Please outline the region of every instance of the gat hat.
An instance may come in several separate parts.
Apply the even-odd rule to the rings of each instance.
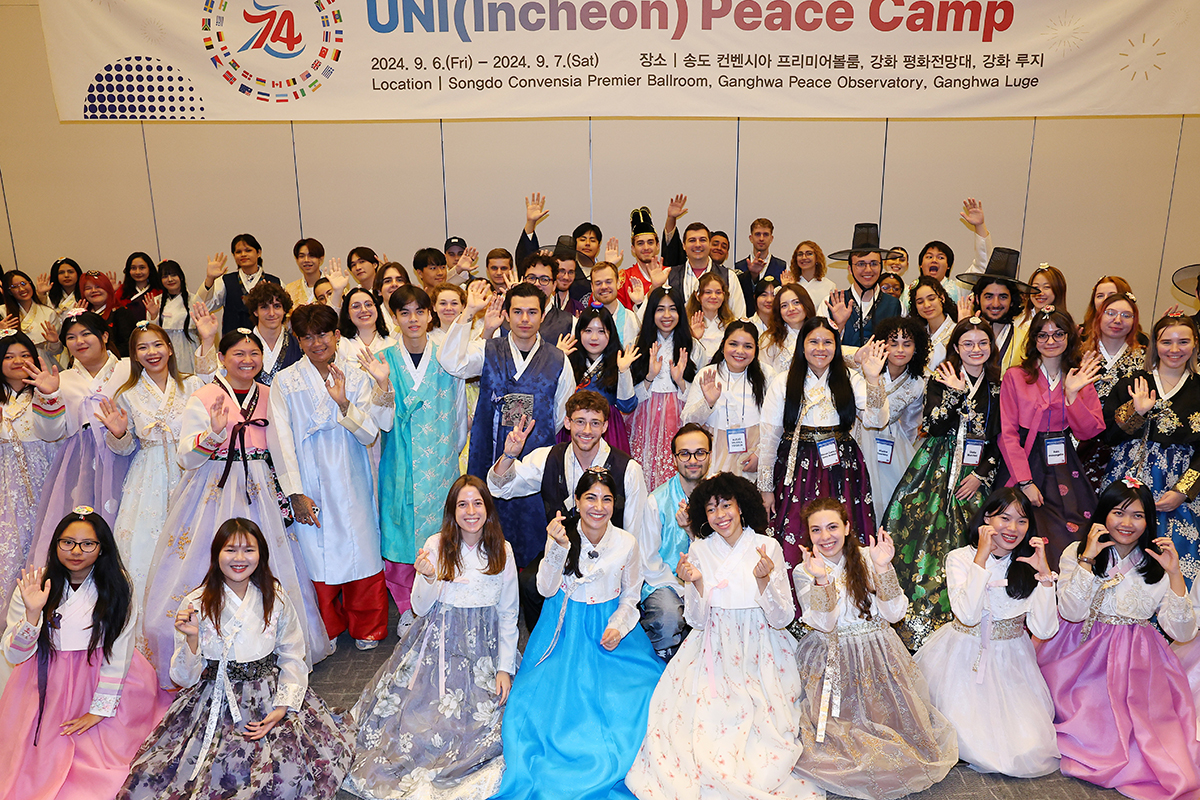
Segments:
[[[458,247],[464,250],[466,250],[467,244],[463,238],[459,237],[450,237],[445,242],[443,249],[443,253],[449,251],[451,247]]]
[[[826,260],[833,261],[849,261],[850,254],[854,252],[877,252],[885,256],[891,251],[879,246],[879,226],[875,223],[855,223],[851,247],[828,255]]]
[[[966,285],[974,287],[982,280],[986,278],[1001,278],[1014,286],[1015,290],[1022,293],[1031,294],[1035,292],[1033,287],[1017,279],[1020,257],[1019,251],[1003,247],[994,247],[984,272],[980,273],[964,273],[956,276],[956,280]]]
[[[540,251],[557,259],[574,261],[579,266],[590,269],[594,264],[594,259],[579,251],[575,247],[575,238],[568,234],[559,236],[553,248],[544,248]]]
[[[630,217],[632,235],[636,236],[640,234],[652,233],[656,233],[650,210],[644,206],[632,211]]]
[[[1181,291],[1191,296],[1197,296],[1197,279],[1200,278],[1200,264],[1192,264],[1180,268],[1175,271],[1172,276],[1173,285]]]

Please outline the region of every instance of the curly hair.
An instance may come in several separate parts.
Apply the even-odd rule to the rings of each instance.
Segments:
[[[760,492],[749,480],[729,472],[720,472],[699,482],[690,496],[688,504],[689,528],[699,538],[706,538],[713,534],[713,529],[708,523],[707,505],[710,500],[731,500],[736,503],[741,513],[743,527],[759,532],[765,532],[768,525],[767,515]]]

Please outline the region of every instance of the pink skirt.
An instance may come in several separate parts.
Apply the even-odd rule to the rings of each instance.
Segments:
[[[652,393],[649,401],[639,404],[633,415],[633,430],[630,439],[630,454],[642,464],[648,491],[651,492],[676,474],[670,442],[680,427],[680,416],[683,404],[676,392]]]
[[[115,717],[105,719],[85,733],[68,736],[60,735],[60,724],[88,713],[103,661],[101,652],[94,653],[89,666],[86,650],[58,652],[50,664],[38,746],[33,745],[38,719],[37,654],[16,667],[0,699],[0,800],[100,800],[114,797],[124,782],[139,747],[162,718],[170,704],[170,695],[158,691],[155,672],[140,652],[134,651]]]
[[[1062,773],[1103,787],[1112,788],[1135,800],[1193,800],[1200,795],[1200,754],[1192,694],[1179,661],[1160,633],[1150,626],[1095,623],[1086,642],[1081,642],[1082,623],[1063,622],[1057,635],[1041,646],[1037,659],[1053,699]]]

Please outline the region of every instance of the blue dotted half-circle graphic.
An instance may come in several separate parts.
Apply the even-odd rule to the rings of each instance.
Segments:
[[[179,69],[150,56],[130,56],[108,65],[94,75],[93,81],[89,84],[83,107],[83,119],[109,120],[128,119],[155,120],[171,120],[204,119],[203,99]]]

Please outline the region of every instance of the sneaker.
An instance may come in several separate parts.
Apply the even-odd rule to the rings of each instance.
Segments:
[[[364,651],[371,650],[378,647],[380,643],[378,640],[355,639],[355,645],[359,651]]]
[[[332,639],[331,638],[327,656],[332,656],[337,652],[338,646],[338,640],[336,637]]]
[[[409,609],[404,612],[399,618],[397,626],[397,636],[403,638],[404,634],[412,625],[415,621],[416,618],[414,613]]]

